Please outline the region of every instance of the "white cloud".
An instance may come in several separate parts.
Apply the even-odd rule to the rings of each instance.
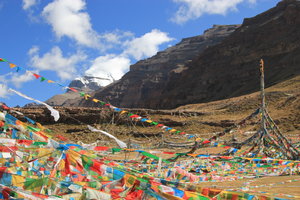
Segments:
[[[108,43],[115,44],[120,44],[125,40],[129,38],[133,38],[134,36],[134,34],[132,32],[126,31],[115,30],[115,31],[104,33],[100,35],[100,38],[104,41]]]
[[[2,84],[0,84],[0,97],[3,98],[7,98],[8,93],[8,89],[6,85]]]
[[[147,33],[142,36],[137,38],[133,38],[124,42],[125,44],[121,47],[125,49],[118,55],[114,54],[110,54],[98,57],[94,60],[92,66],[87,70],[85,72],[86,75],[99,77],[104,78],[102,77],[107,77],[108,73],[112,75],[114,79],[118,80],[127,72],[132,61],[130,58],[134,58],[136,60],[143,58],[152,56],[156,54],[159,49],[159,45],[174,40],[168,36],[168,34],[156,29]],[[106,35],[112,42],[116,43],[120,42],[124,38],[129,37],[133,37],[132,33],[128,32],[123,32],[123,34],[118,34]]]
[[[37,4],[37,0],[23,0],[23,9],[26,10],[30,9],[30,8],[36,4]]]
[[[85,0],[54,0],[53,2],[48,4],[43,10],[42,14],[50,25],[52,26],[53,30],[58,38],[65,36],[69,37],[75,40],[79,44],[84,45],[90,47],[100,47],[98,34],[93,30],[88,13],[84,12],[85,8]]]
[[[41,56],[39,55],[39,51],[38,47],[34,47],[29,50],[29,56],[31,56],[31,66],[37,69],[42,71],[43,70],[55,71],[62,80],[69,80],[73,78],[76,72],[76,65],[80,62],[86,59],[86,55],[80,52],[78,52],[75,54],[68,57],[64,57],[60,48],[56,46],[57,47],[54,47],[48,52]]]
[[[9,81],[10,82],[14,84],[17,88],[20,88],[21,87],[23,83],[33,80],[35,78],[31,72],[27,71],[26,72],[20,75],[21,74],[15,73],[13,74]],[[37,71],[34,72],[37,73]]]
[[[137,60],[141,59],[145,57],[149,57],[154,55],[158,52],[159,48],[159,44],[160,45],[164,43],[169,42],[174,39],[169,37],[167,33],[163,32],[159,30],[155,29],[148,33],[147,33],[140,37],[132,40],[125,43],[126,48],[124,52],[124,54],[126,54],[132,56]]]
[[[4,91],[2,91],[2,95],[3,93],[4,95],[8,92],[4,89],[8,89],[8,85],[12,84],[16,87],[19,88],[21,87],[23,83],[30,81],[34,79],[32,72],[22,70],[18,73],[14,72],[10,72],[4,75],[1,75],[0,78],[0,85]],[[38,73],[38,71],[34,71],[33,73]],[[22,74],[21,74],[22,72],[26,72]],[[0,89],[1,90],[1,87]],[[1,91],[0,92],[1,94]]]
[[[85,73],[86,75],[98,77],[104,78],[102,77],[107,77],[107,74],[111,74],[114,79],[120,79],[129,68],[130,64],[130,59],[125,56],[120,55],[108,54],[110,55],[101,56],[97,58],[94,60],[92,65]]]
[[[240,3],[244,2],[248,2],[252,4],[256,3],[256,0],[173,0],[173,2],[180,4],[180,6],[175,15],[172,19],[173,22],[180,24],[182,24],[189,20],[198,18],[204,14],[219,14],[224,15],[228,12],[237,10],[236,6]]]

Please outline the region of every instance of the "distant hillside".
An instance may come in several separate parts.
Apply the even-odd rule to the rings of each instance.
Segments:
[[[252,18],[245,19],[242,26],[216,26],[202,35],[184,40],[177,45],[159,53],[155,56],[132,65],[130,71],[119,81],[94,93],[93,98],[102,99],[120,107],[165,108],[174,108],[181,105],[219,100],[250,93],[259,90],[259,74],[258,67],[260,58],[264,58],[266,65],[266,87],[300,74],[300,1],[292,0],[284,0],[275,7]],[[93,102],[80,100],[79,105],[86,106],[94,106]]]
[[[85,76],[76,78],[72,81],[71,82],[68,87],[69,87],[88,93],[90,93],[104,87],[105,86],[113,82],[114,81],[111,76],[106,75],[108,76],[104,77],[97,77]],[[78,98],[78,94],[68,90],[66,93],[62,94],[56,95],[47,100],[46,103],[50,105],[59,106],[70,106],[73,101],[77,102],[76,99]]]

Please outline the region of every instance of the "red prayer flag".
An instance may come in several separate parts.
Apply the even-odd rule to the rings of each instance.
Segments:
[[[96,151],[105,151],[111,148],[109,147],[96,146],[94,149]]]
[[[65,154],[65,172],[66,174],[70,174],[71,173],[70,166],[69,155],[67,154]]]
[[[175,152],[162,152],[165,154],[175,154]]]
[[[2,108],[6,110],[7,110],[11,109],[7,106],[3,104],[2,103]]]
[[[23,144],[27,146],[31,145],[33,142],[33,140],[27,140],[23,139],[21,140],[17,140],[18,145],[19,144]]]
[[[78,92],[76,89],[72,88],[69,87],[69,89],[75,92]]]
[[[141,116],[138,115],[131,115],[130,118],[137,118]]]
[[[42,76],[34,73],[33,75],[37,78],[35,79],[38,79]]]
[[[67,141],[68,139],[60,135],[56,135],[55,137],[56,137],[63,141]]]

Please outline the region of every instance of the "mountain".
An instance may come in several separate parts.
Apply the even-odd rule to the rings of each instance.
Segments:
[[[86,93],[90,93],[112,83],[114,81],[112,77],[108,75],[107,76],[102,78],[98,77],[86,76],[76,78],[72,81],[71,82],[68,87],[74,88],[75,89]],[[73,104],[71,103],[74,99],[78,98],[78,94],[70,90],[69,89],[66,93],[58,95],[56,95],[47,100],[45,103],[56,106],[63,106],[69,105]]]
[[[107,76],[107,77],[100,78],[100,77],[85,76],[76,78],[69,84],[69,87],[85,91],[93,91],[105,86],[108,85],[114,81],[113,78],[108,75]]]
[[[214,25],[213,27],[205,31],[203,35],[196,36],[184,39],[179,43],[163,51],[159,52],[153,57],[140,61],[135,64],[130,66],[130,71],[120,80],[109,86],[101,91],[101,99],[110,101],[111,100],[115,103],[120,102],[122,106],[131,107],[149,107],[141,102],[141,99],[148,99],[149,102],[158,95],[166,85],[171,73],[180,73],[187,68],[188,63],[206,49],[211,46],[218,44],[236,30],[241,25]],[[83,102],[78,105],[82,105]]]
[[[185,39],[173,47],[159,53],[151,58],[141,61],[131,66],[130,71],[117,82],[95,92],[93,98],[101,99],[119,107],[163,108],[164,109],[173,108],[186,104],[206,102],[238,96],[259,90],[259,61],[262,57],[265,61],[265,78],[267,87],[300,74],[300,1],[294,0],[283,0],[273,8],[252,18],[246,18],[241,26],[215,26],[210,30],[206,31],[203,35]],[[81,100],[78,105],[89,106],[96,106],[92,101]]]

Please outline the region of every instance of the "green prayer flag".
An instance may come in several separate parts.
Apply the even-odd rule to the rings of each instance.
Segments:
[[[142,152],[141,154],[147,157],[152,158],[157,160],[160,158],[156,156],[147,152]]]
[[[112,148],[112,153],[114,154],[115,152],[119,152],[123,149],[117,148]]]
[[[51,133],[53,131],[49,129],[45,129],[46,132]]]
[[[47,142],[34,142],[33,145],[36,146],[43,145],[47,145]]]
[[[46,80],[47,79],[43,77],[42,76],[40,81],[42,82]]]
[[[28,126],[27,125],[27,129],[31,130],[32,131],[37,132],[41,130],[39,129],[34,127]]]
[[[24,188],[27,189],[31,190],[35,188],[40,187],[44,185],[47,185],[49,180],[46,176],[45,178],[35,179],[30,178],[26,178],[26,181],[24,183]]]
[[[85,169],[89,169],[91,165],[92,166],[93,165],[93,161],[86,156],[82,155],[82,162],[83,166]]]

